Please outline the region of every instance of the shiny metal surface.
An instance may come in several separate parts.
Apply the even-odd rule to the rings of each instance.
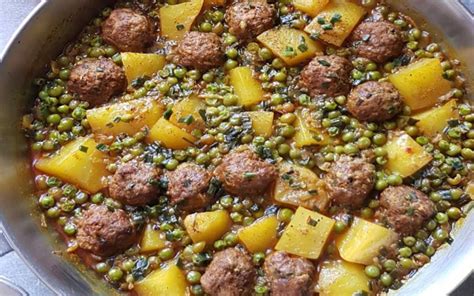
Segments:
[[[25,140],[19,127],[20,118],[29,108],[33,95],[32,80],[42,73],[44,65],[57,54],[67,41],[73,39],[87,21],[104,5],[106,1],[82,0],[69,1],[59,0],[51,0],[42,3],[25,22],[8,48],[0,65],[0,143],[2,147],[0,158],[0,219],[12,245],[35,272],[53,291],[60,295],[110,295],[114,292],[106,287],[89,272],[81,273],[69,260],[65,260],[54,250],[65,250],[54,233],[41,229],[39,215],[30,214],[38,212],[31,196],[32,183]],[[396,293],[402,295],[444,295],[449,293],[472,271],[474,264],[474,214],[471,213],[458,233],[452,246],[438,253],[435,259]],[[435,29],[444,35],[444,40],[454,47],[470,75],[468,80],[472,82],[474,70],[474,18],[455,0],[415,0],[413,1],[391,1],[395,6],[405,5],[421,14]]]

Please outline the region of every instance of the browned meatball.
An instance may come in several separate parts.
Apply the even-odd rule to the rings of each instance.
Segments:
[[[174,53],[173,62],[182,66],[202,70],[206,70],[220,66],[224,60],[224,55],[220,38],[217,34],[193,31],[185,34],[184,39],[179,42]]]
[[[401,55],[404,45],[402,34],[397,26],[387,21],[380,21],[376,22],[364,22],[357,26],[353,32],[351,37],[356,53],[360,56],[371,60],[377,63],[383,63],[391,59]]]
[[[179,165],[176,170],[167,173],[168,185],[168,191],[167,193],[170,199],[171,204],[179,204],[182,209],[189,210],[196,210],[205,207],[210,202],[210,198],[206,192],[212,175],[206,170],[198,165],[190,163],[184,163]]]
[[[392,118],[402,111],[403,107],[403,101],[397,89],[389,82],[384,82],[368,81],[354,88],[348,96],[347,105],[348,110],[356,119],[363,121],[373,121],[380,122],[388,120]]]
[[[140,162],[128,162],[119,166],[109,183],[109,192],[111,197],[129,205],[145,205],[155,200],[160,190],[158,183],[160,178],[160,170],[151,165]]]
[[[380,196],[380,207],[376,214],[377,217],[391,227],[400,234],[413,234],[422,227],[423,223],[435,213],[434,203],[423,193],[409,186],[401,185],[403,186],[389,187],[382,192]]]
[[[215,254],[212,261],[201,278],[201,283],[203,288],[206,293],[212,296],[242,296],[251,295],[253,290],[256,279],[256,270],[252,263],[250,256],[247,254],[234,248],[229,248]]]
[[[224,189],[229,193],[240,196],[250,196],[263,194],[269,186],[274,181],[277,176],[277,171],[274,165],[273,165],[261,160],[257,155],[249,150],[239,151],[232,152],[225,156],[221,164],[215,169],[214,174],[220,182],[222,182]]]
[[[96,255],[101,256],[109,256],[122,251],[128,248],[136,241],[137,235],[136,231],[125,211],[118,209],[112,211],[105,205],[91,205],[88,209],[83,212],[82,217],[77,221],[78,228],[76,237],[79,247]]]
[[[225,15],[225,19],[229,28],[229,32],[238,38],[245,41],[250,40],[267,30],[272,28],[276,12],[273,6],[263,1],[253,1],[255,2],[241,1],[243,2],[238,2],[230,6],[227,10]]]
[[[127,85],[127,81],[123,69],[115,64],[112,60],[104,58],[99,59],[88,59],[81,61],[72,68],[68,84],[68,90],[78,96],[80,100],[87,101],[93,106],[99,105],[107,102],[111,97],[124,91]]]
[[[147,17],[128,8],[114,9],[102,25],[102,36],[105,41],[113,45],[123,52],[143,52],[147,46],[153,42],[154,38],[154,30],[153,25]]]
[[[352,66],[350,62],[345,58],[334,55],[330,56],[320,56],[316,57],[307,65],[303,69],[300,76],[299,86],[307,90],[311,96],[326,95],[332,97],[340,95],[346,95],[349,93],[351,86],[350,77]]]
[[[264,269],[268,283],[270,284],[271,295],[276,296],[308,296],[313,295],[312,287],[313,283],[313,278],[316,271],[314,265],[308,260],[304,258],[291,256],[284,252],[275,252],[267,257],[264,264]]]
[[[374,165],[361,158],[353,158],[345,156],[337,160],[331,167],[325,178],[326,187],[333,204],[346,207],[354,208],[358,208],[362,206],[368,194],[372,191],[375,180],[375,169]]]

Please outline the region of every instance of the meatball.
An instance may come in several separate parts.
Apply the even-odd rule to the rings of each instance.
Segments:
[[[388,120],[392,118],[402,111],[403,107],[403,101],[397,89],[389,82],[384,82],[368,81],[354,88],[348,96],[347,104],[347,108],[350,113],[359,120],[364,121],[373,121],[380,122]]]
[[[276,14],[276,12],[273,6],[263,1],[255,1],[250,3],[247,1],[242,1],[234,4],[229,7],[226,12],[225,17],[226,22],[229,27],[229,32],[241,40],[248,41],[267,30],[273,27],[274,18]]]
[[[112,211],[105,205],[91,205],[88,209],[83,212],[82,216],[77,223],[78,228],[76,237],[79,247],[96,255],[101,256],[109,256],[122,251],[128,248],[136,241],[137,235],[136,230],[125,211],[118,209]]]
[[[168,185],[168,189],[167,193],[170,199],[171,204],[179,204],[183,210],[196,210],[205,207],[210,202],[210,198],[206,192],[212,175],[206,170],[198,165],[190,163],[184,163],[179,165],[176,170],[167,173]]]
[[[378,63],[383,63],[391,59],[401,55],[404,45],[402,34],[397,26],[387,21],[380,21],[376,22],[364,22],[357,26],[352,35],[352,43],[357,55],[371,60],[372,61]]]
[[[102,36],[105,41],[113,45],[123,52],[143,52],[147,46],[153,42],[154,38],[154,30],[153,25],[147,17],[128,8],[114,9],[102,25]]]
[[[256,270],[252,263],[250,256],[247,254],[234,248],[229,248],[215,254],[212,261],[201,278],[201,284],[205,292],[212,296],[240,296],[251,295],[256,281]]]
[[[249,150],[242,151],[235,151],[225,156],[221,164],[215,168],[214,174],[218,180],[222,183],[225,190],[229,193],[240,196],[244,196],[260,195],[264,193],[269,186],[277,177],[277,171],[274,165],[273,165],[261,160],[257,155]]]
[[[423,193],[409,186],[401,185],[403,186],[389,187],[382,192],[380,196],[380,207],[376,213],[376,217],[391,227],[399,233],[405,235],[412,234],[422,227],[423,223],[435,213],[434,203]]]
[[[200,70],[206,70],[220,66],[224,60],[224,54],[220,37],[214,33],[206,33],[194,31],[185,34],[184,39],[179,42],[174,52],[173,60],[175,63],[185,67],[194,68]]]
[[[122,93],[127,88],[127,81],[123,69],[115,64],[112,60],[104,58],[98,59],[86,59],[79,62],[72,68],[68,84],[68,90],[72,93],[77,95],[80,100],[87,101],[90,105],[95,106],[105,103],[114,95]]]
[[[307,259],[299,257],[293,257],[284,252],[275,252],[268,256],[264,264],[264,269],[268,283],[270,284],[271,295],[276,296],[308,296],[313,295],[312,287],[313,283],[313,278],[315,274],[316,270],[313,264]]]
[[[330,56],[320,56],[316,57],[307,65],[303,69],[300,76],[299,86],[306,89],[311,96],[326,95],[330,97],[334,97],[340,95],[346,95],[349,93],[351,86],[350,77],[352,68],[352,64],[345,58],[334,55]]]
[[[109,192],[111,197],[127,204],[136,206],[143,205],[153,202],[159,193],[160,189],[158,185],[161,171],[151,165],[140,162],[129,162],[119,166],[109,183]]]
[[[362,158],[340,157],[331,167],[325,178],[326,185],[328,194],[333,204],[351,208],[358,208],[362,206],[368,194],[372,191],[375,180],[375,166]]]

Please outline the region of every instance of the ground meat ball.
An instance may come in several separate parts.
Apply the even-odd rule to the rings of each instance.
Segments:
[[[170,199],[171,204],[179,204],[182,209],[189,210],[196,210],[205,207],[210,201],[210,197],[206,194],[211,177],[210,173],[206,170],[198,165],[190,163],[184,163],[179,165],[176,170],[167,173],[168,185],[168,191],[167,193]]]
[[[368,194],[372,191],[375,180],[375,166],[363,159],[344,156],[339,159],[332,165],[325,178],[327,190],[333,204],[345,207],[358,208],[362,206]]]
[[[357,55],[369,59],[374,62],[379,63],[383,63],[391,59],[399,56],[402,52],[404,44],[401,32],[397,26],[387,21],[380,21],[376,22],[363,22],[354,30],[351,38]]]
[[[201,284],[205,292],[212,296],[240,296],[251,295],[254,289],[256,278],[256,270],[252,263],[250,256],[234,248],[229,248],[215,254],[212,261],[201,278]]]
[[[277,177],[277,171],[274,165],[273,165],[261,160],[256,154],[248,150],[239,152],[235,151],[225,156],[221,164],[215,169],[214,174],[220,182],[222,182],[224,189],[229,193],[240,196],[245,196],[260,195],[266,192],[266,190],[269,186]]]
[[[113,45],[123,52],[143,52],[145,48],[153,42],[154,38],[154,32],[153,25],[149,19],[145,16],[126,8],[113,10],[102,26],[102,35],[105,41]]]
[[[125,250],[129,247],[136,241],[137,235],[136,231],[125,211],[118,209],[112,211],[105,205],[91,205],[88,209],[84,211],[77,224],[78,228],[76,237],[79,247],[83,249],[99,256],[109,256]]]
[[[313,264],[307,259],[299,257],[293,257],[284,252],[274,252],[265,260],[264,269],[268,283],[269,283],[272,296],[308,296],[313,295],[312,289],[313,279],[316,270]]]
[[[220,66],[224,60],[224,55],[220,38],[216,33],[206,33],[193,31],[187,33],[177,46],[175,52],[173,59],[175,63],[185,67],[193,68],[201,70],[206,70]]]
[[[330,56],[320,56],[316,57],[307,65],[303,69],[300,76],[299,86],[308,90],[308,91],[311,96],[325,95],[332,97],[340,95],[346,95],[349,93],[351,86],[350,77],[352,66],[350,62],[345,58],[334,55]]]
[[[124,91],[127,85],[126,78],[123,69],[115,64],[112,60],[104,58],[99,59],[88,59],[81,61],[72,68],[68,84],[68,90],[78,96],[80,100],[87,101],[93,106],[99,105],[107,102],[111,97]]]
[[[384,222],[400,234],[412,234],[421,228],[424,222],[434,214],[435,210],[433,202],[423,193],[409,186],[401,185],[403,186],[389,187],[382,192],[380,196],[380,207],[376,214],[377,218]]]
[[[129,162],[119,166],[109,183],[109,192],[111,197],[129,205],[145,205],[155,200],[155,199],[159,193],[159,187],[158,183],[160,178],[160,170],[151,165],[140,162]]]
[[[267,30],[273,27],[273,23],[276,12],[272,5],[261,1],[250,2],[244,1],[242,2],[238,2],[230,6],[227,10],[225,15],[225,19],[229,28],[229,32],[238,38],[244,40],[250,40]]]
[[[403,102],[397,89],[389,82],[384,82],[368,81],[354,88],[348,96],[347,104],[347,108],[350,113],[359,120],[364,121],[375,121],[380,122],[388,120],[392,118],[403,110]]]

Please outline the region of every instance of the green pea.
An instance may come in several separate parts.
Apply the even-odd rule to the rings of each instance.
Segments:
[[[369,148],[371,144],[371,140],[367,137],[360,137],[357,142],[357,147],[358,145],[359,149],[365,149]]]
[[[97,204],[102,203],[105,197],[104,196],[102,193],[98,193],[94,194],[91,198],[91,201],[95,204]]]
[[[204,291],[201,285],[192,285],[191,288],[191,293],[194,295],[204,295]]]
[[[45,141],[44,141],[42,145],[42,149],[46,151],[50,151],[54,149],[55,147],[55,143],[53,141],[47,140]]]
[[[179,79],[181,79],[185,76],[187,72],[186,69],[182,68],[176,68],[173,72],[175,77]]]
[[[110,280],[115,281],[115,282],[120,280],[123,276],[123,272],[120,268],[116,267],[112,267],[108,272],[108,276]]]
[[[412,236],[408,236],[403,238],[403,243],[407,246],[411,247],[412,246],[416,243],[416,239]]]
[[[372,209],[368,207],[361,209],[361,217],[365,218],[367,219],[372,217],[374,213],[373,209]]]
[[[203,80],[208,83],[212,82],[214,79],[214,74],[211,72],[206,72],[202,77]]]
[[[291,159],[298,159],[300,158],[302,153],[301,150],[297,149],[298,148],[294,148],[290,150],[289,155]]]
[[[390,272],[391,271],[395,269],[396,267],[396,262],[394,260],[390,259],[387,260],[383,262],[383,267],[385,270]]]
[[[262,252],[258,252],[254,254],[253,254],[252,258],[252,262],[256,265],[258,266],[262,264],[263,263],[265,258],[265,254]]]
[[[163,82],[159,84],[158,89],[161,92],[159,93],[165,94],[169,91],[170,87],[169,83]]]
[[[225,67],[226,70],[230,70],[238,66],[238,62],[237,61],[232,59],[228,59],[225,63],[224,67]]]
[[[212,24],[211,24],[208,22],[204,22],[200,24],[200,30],[204,32],[211,32],[212,30]]]
[[[278,147],[278,153],[281,155],[286,155],[290,152],[291,148],[291,146],[285,143],[284,144],[280,144]]]
[[[381,147],[378,147],[374,149],[374,152],[376,156],[386,156],[387,154],[387,152],[385,148]]]
[[[387,273],[383,273],[380,277],[380,280],[382,284],[386,287],[392,286],[391,285],[393,281],[392,277],[391,275]]]
[[[359,151],[359,149],[357,145],[351,143],[344,145],[344,153],[350,155],[357,154]]]
[[[381,146],[383,145],[387,142],[387,138],[385,134],[376,134],[373,136],[373,140],[374,144],[379,145],[377,146]]]
[[[232,212],[230,215],[230,219],[231,218],[233,222],[238,224],[242,223],[243,219],[243,218],[242,214],[236,212]]]
[[[224,42],[227,45],[231,45],[236,42],[237,42],[237,38],[233,35],[229,34],[225,37]]]
[[[287,223],[289,223],[291,220],[294,214],[293,210],[287,208],[283,208],[279,210],[277,214],[277,219],[282,222]]]
[[[371,278],[378,278],[380,275],[380,270],[377,266],[373,265],[369,265],[365,267],[365,271],[366,275],[370,277]]]
[[[95,265],[95,270],[100,273],[104,273],[108,271],[109,271],[110,268],[108,264],[104,262],[100,262]]]
[[[272,58],[273,56],[272,52],[267,48],[263,47],[261,49],[260,47],[259,53],[259,57],[263,60],[268,60]]]
[[[448,216],[444,213],[440,212],[438,213],[437,213],[435,217],[437,222],[440,224],[444,224],[448,222]]]
[[[281,136],[288,138],[292,137],[295,133],[296,131],[294,127],[290,125],[285,125],[287,126],[284,126],[280,129],[279,134]]]
[[[279,58],[274,58],[272,62],[272,66],[276,69],[280,69],[284,67],[285,65],[283,61]]]
[[[378,71],[371,71],[367,73],[368,79],[370,80],[377,81],[375,80],[380,80],[382,78],[382,74]]]
[[[71,223],[67,223],[65,224],[63,229],[66,234],[70,236],[74,235],[76,233],[77,229],[75,224]]]
[[[171,159],[166,162],[165,167],[166,169],[171,171],[176,169],[179,163],[176,159]]]
[[[60,96],[64,91],[64,87],[59,85],[56,85],[48,90],[48,92],[49,96],[56,97]]]
[[[210,159],[210,157],[205,153],[201,153],[196,156],[196,163],[203,165],[209,163]]]
[[[68,80],[70,75],[70,70],[66,69],[64,69],[60,71],[59,74],[60,79],[64,80]]]
[[[462,149],[459,145],[454,144],[450,144],[449,147],[448,151],[445,153],[450,156],[455,156],[461,153]]]
[[[474,158],[474,151],[472,149],[468,148],[464,148],[461,150],[461,154],[463,157],[464,158],[468,160],[473,160]]]
[[[415,137],[419,135],[419,129],[415,126],[409,126],[405,128],[405,130],[409,136]]]
[[[61,211],[58,207],[54,206],[54,207],[49,208],[46,213],[47,217],[50,218],[58,218],[61,212]]]
[[[448,209],[447,212],[448,217],[453,220],[457,220],[462,216],[462,212],[459,208],[455,207],[452,207]]]
[[[448,232],[445,230],[441,228],[439,228],[434,231],[433,236],[436,240],[441,241],[442,241],[446,240],[449,236]]]
[[[58,124],[60,122],[61,118],[62,117],[58,114],[52,114],[47,117],[47,122],[51,124]]]
[[[277,72],[274,77],[275,80],[281,82],[285,82],[287,78],[287,76],[284,72],[280,71],[281,72]]]
[[[334,229],[336,233],[341,233],[345,231],[347,226],[346,223],[345,223],[341,221],[336,221],[335,226],[334,224]]]
[[[388,185],[387,181],[383,180],[378,180],[375,185],[375,189],[379,191],[382,191],[388,187]]]
[[[158,254],[159,258],[163,260],[168,260],[174,257],[174,252],[172,248],[163,248]]]
[[[238,243],[238,238],[236,234],[234,233],[228,233],[228,234],[224,236],[224,240],[227,246],[233,246]]]
[[[75,197],[74,199],[77,204],[85,204],[83,203],[87,202],[88,198],[89,198],[87,194],[83,192],[78,192]]]
[[[46,208],[44,209],[51,208],[53,205],[54,207],[55,202],[54,198],[50,195],[48,194],[44,194],[40,197],[39,202],[41,206],[41,207]]]
[[[201,273],[197,271],[191,271],[187,273],[186,276],[187,281],[192,284],[196,284],[200,282],[201,277]]]
[[[406,257],[410,257],[412,255],[412,251],[411,248],[407,247],[404,247],[399,249],[399,255],[406,258]]]
[[[396,174],[395,175],[391,175],[387,177],[387,181],[390,186],[397,186],[402,184],[403,182],[403,180],[401,176]]]
[[[238,52],[236,48],[230,48],[226,51],[226,55],[231,59],[235,59],[238,55]]]
[[[221,250],[225,248],[226,247],[226,243],[222,240],[218,240],[214,242],[214,248],[218,250]]]
[[[401,258],[400,260],[400,264],[403,268],[407,269],[411,269],[414,268],[414,264],[412,260],[408,258]]]

